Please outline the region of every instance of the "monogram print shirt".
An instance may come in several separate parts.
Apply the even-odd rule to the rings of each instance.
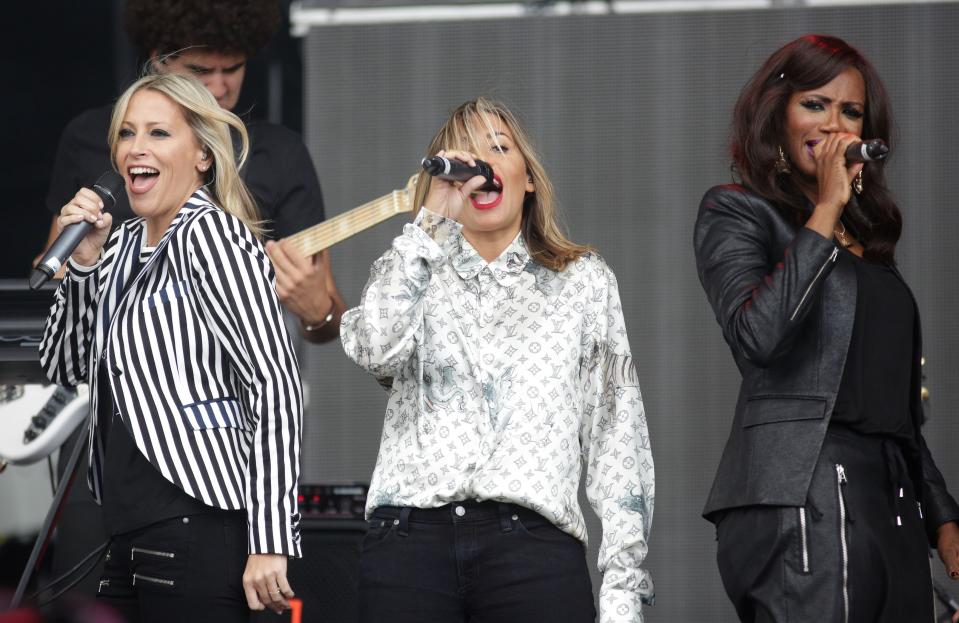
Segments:
[[[641,603],[652,603],[654,592],[650,575],[642,568],[654,505],[654,470],[642,398],[628,343],[616,279],[599,255],[588,253],[558,273],[533,261],[521,235],[494,261],[487,263],[462,235],[460,224],[423,209],[373,266],[360,305],[343,315],[341,334],[345,351],[354,361],[391,387],[381,442],[367,504],[367,513],[382,505],[428,508],[469,499],[510,502],[535,510],[564,531],[585,542],[587,535],[577,495],[583,466],[588,500],[602,521],[600,616],[602,623],[643,621]]]

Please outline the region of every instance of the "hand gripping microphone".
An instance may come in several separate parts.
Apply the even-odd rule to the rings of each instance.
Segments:
[[[57,273],[63,264],[72,254],[75,249],[94,225],[84,220],[65,227],[31,274],[29,281],[30,288],[36,290]],[[115,205],[117,195],[124,189],[124,178],[114,171],[110,170],[101,175],[94,184],[92,188],[104,203],[104,210],[112,209]]]
[[[477,190],[482,191],[493,191],[502,189],[494,180],[492,168],[489,164],[481,160],[475,160],[476,166],[472,167],[458,160],[437,156],[422,159],[422,167],[429,175],[450,181],[465,182],[478,175],[486,178],[487,182]]]
[[[885,142],[881,139],[871,139],[871,140],[855,143],[849,146],[845,152],[845,159],[847,163],[857,163],[883,160],[889,152],[889,148]]]

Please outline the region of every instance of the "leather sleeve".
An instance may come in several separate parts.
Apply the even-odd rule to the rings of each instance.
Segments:
[[[937,541],[937,530],[939,526],[950,521],[959,521],[959,507],[953,497],[948,493],[945,481],[934,461],[922,435],[919,434],[920,458],[923,480],[922,485],[923,513],[927,534],[932,547],[936,547]]]
[[[711,188],[702,199],[694,232],[694,244],[698,274],[725,338],[735,353],[758,366],[767,366],[789,350],[798,331],[820,293],[823,282],[835,264],[838,250],[833,242],[806,228],[801,228],[779,258],[774,249],[774,219],[781,219],[774,206],[739,186],[731,185]]]

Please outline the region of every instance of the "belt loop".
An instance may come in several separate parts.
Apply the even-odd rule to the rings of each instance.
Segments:
[[[409,535],[409,518],[411,511],[411,507],[403,507],[400,512],[398,523],[398,535],[405,537]]]
[[[509,504],[500,502],[498,504],[498,508],[501,530],[501,532],[506,533],[513,531],[513,523],[511,518],[512,512],[511,508]]]

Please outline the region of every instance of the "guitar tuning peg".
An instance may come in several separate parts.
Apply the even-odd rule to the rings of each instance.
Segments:
[[[924,386],[922,386],[920,392],[921,400],[924,402],[928,400],[930,396],[930,392],[928,388]]]
[[[921,366],[925,366],[926,362],[926,358],[923,356],[921,356],[920,363]]]

